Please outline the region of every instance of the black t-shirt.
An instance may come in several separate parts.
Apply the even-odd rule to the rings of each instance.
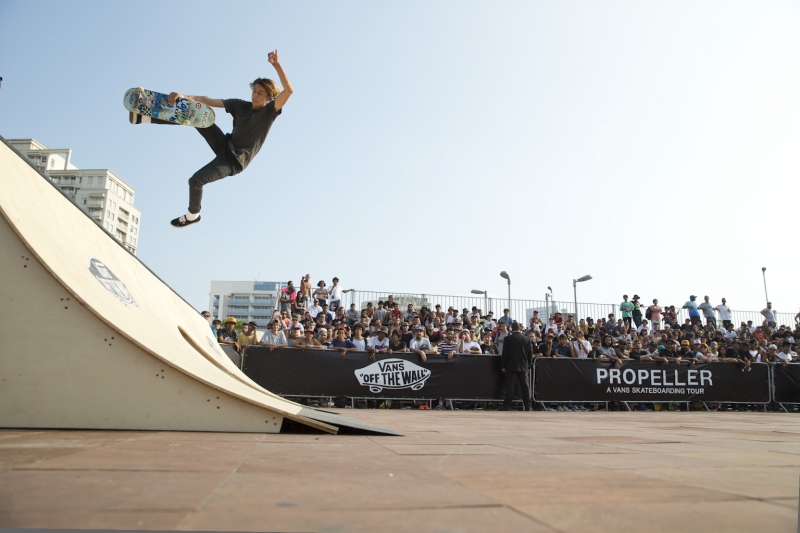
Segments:
[[[414,334],[413,334],[409,332],[404,335],[401,336],[401,341],[405,343],[407,347],[409,344],[410,346],[410,340],[414,338]]]
[[[401,340],[400,342],[396,344],[392,341],[389,342],[389,349],[394,352],[395,351],[400,351],[404,350],[407,346],[406,343]]]
[[[659,349],[659,355],[663,357],[673,358],[677,357],[681,357],[679,353],[673,350],[667,349]]]
[[[483,354],[497,355],[498,354],[496,346],[493,344],[483,344],[479,344]]]
[[[244,169],[260,149],[276,117],[280,114],[282,110],[275,110],[275,100],[270,101],[263,108],[253,110],[251,102],[239,99],[223,99],[225,110],[233,116],[233,130],[229,137],[228,148],[235,161]]]
[[[630,359],[636,360],[640,360],[642,356],[649,356],[650,354],[648,351],[644,350],[632,350],[629,354]]]
[[[218,340],[226,340],[236,342],[238,338],[238,334],[234,328],[231,332],[227,332],[225,327],[218,330]]]

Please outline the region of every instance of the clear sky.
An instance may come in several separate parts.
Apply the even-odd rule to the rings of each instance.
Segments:
[[[618,303],[623,293],[680,305],[692,294],[726,297],[734,310],[762,309],[765,299],[760,267],[766,266],[769,295],[777,311],[794,312],[800,305],[795,228],[800,166],[800,10],[799,2],[425,1],[381,2],[190,2],[165,9],[163,2],[12,1],[0,1],[0,134],[6,137],[32,137],[49,147],[72,147],[74,164],[81,168],[109,168],[135,188],[142,221],[138,256],[198,309],[207,306],[210,279],[296,281],[308,271],[315,281],[339,276],[347,289],[458,295],[482,288],[501,298],[507,289],[500,270],[512,276],[512,297],[542,299],[549,284],[558,300],[572,300],[571,279],[590,273],[594,279],[579,286],[580,301]],[[189,177],[214,156],[201,137],[191,129],[128,124],[121,97],[134,86],[221,98],[249,98],[248,83],[258,76],[276,77],[266,54],[275,47],[295,90],[254,162],[241,174],[206,187],[200,225],[174,231],[168,221],[187,210]],[[217,123],[229,131],[230,116],[221,111]]]

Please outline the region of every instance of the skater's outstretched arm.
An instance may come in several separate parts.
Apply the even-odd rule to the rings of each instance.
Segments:
[[[177,98],[185,98],[193,100],[207,105],[211,107],[224,108],[224,104],[223,100],[219,99],[214,99],[204,96],[184,95],[177,92],[173,92],[168,95],[168,100],[171,106],[174,104]]]
[[[281,109],[285,104],[293,92],[292,86],[279,62],[278,55],[278,49],[268,54],[268,60],[270,64],[272,64],[278,74],[283,90],[275,98],[275,107],[276,111]]]

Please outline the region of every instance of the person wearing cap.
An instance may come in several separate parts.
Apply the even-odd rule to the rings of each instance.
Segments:
[[[696,302],[696,295],[691,295],[689,300],[683,305],[683,309],[687,309],[689,314],[689,318],[692,325],[701,323],[700,313],[698,310],[698,306]]]
[[[340,352],[341,357],[345,357],[346,353],[350,351],[358,350],[358,347],[350,340],[346,338],[346,329],[343,327],[338,327],[335,332],[335,339],[329,343],[329,348]]]
[[[470,331],[465,329],[461,333],[458,346],[458,353],[467,353],[478,354],[482,353],[482,351],[479,343],[472,340],[471,336]]]
[[[211,324],[212,328],[212,330],[214,333],[214,338],[217,338],[218,336],[219,331],[221,327],[222,322],[218,319],[214,319]]]
[[[436,349],[432,346],[430,341],[428,338],[423,336],[424,329],[421,325],[414,328],[414,336],[407,345],[410,351],[419,355],[423,362],[427,360],[427,354],[436,354]]]
[[[368,339],[367,351],[370,355],[370,360],[374,360],[376,353],[383,353],[389,351],[389,345],[390,341],[388,335],[388,328],[384,326],[379,329],[376,336]]]
[[[294,348],[317,349],[323,349],[325,348],[314,336],[313,330],[309,329],[303,332],[302,336],[300,336],[289,345]],[[295,329],[290,330],[293,331],[300,331]]]
[[[233,345],[236,351],[240,352],[240,347],[237,343],[238,335],[235,330],[236,322],[237,324],[236,318],[232,317],[228,317],[225,322],[225,328],[218,330],[218,342],[221,344],[226,344]]]
[[[514,320],[511,325],[511,333],[505,338],[501,355],[501,370],[505,375],[505,396],[502,410],[510,411],[516,387],[520,388],[524,411],[532,411],[532,405],[530,387],[530,370],[533,359],[533,348],[531,340],[520,332],[520,324]]]
[[[271,321],[266,332],[258,344],[262,346],[268,346],[271,351],[288,346],[288,342],[285,334],[281,329],[280,324],[276,321]]]

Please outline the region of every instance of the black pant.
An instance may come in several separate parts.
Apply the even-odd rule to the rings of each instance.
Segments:
[[[511,406],[515,391],[516,385],[519,384],[522,395],[523,404],[526,409],[531,409],[531,396],[529,384],[530,380],[530,375],[529,371],[510,371],[506,370],[505,384],[506,390],[504,406],[506,408],[510,408]]]
[[[636,311],[636,310],[632,312],[632,314],[633,322],[636,324],[637,328],[642,326],[642,315],[641,311]]]
[[[238,174],[242,170],[236,162],[231,159],[228,148],[229,135],[224,134],[216,124],[206,128],[196,128],[207,142],[216,155],[212,161],[198,171],[189,179],[190,195],[188,212],[193,213],[199,213],[201,208],[202,190],[204,185],[232,175]]]

